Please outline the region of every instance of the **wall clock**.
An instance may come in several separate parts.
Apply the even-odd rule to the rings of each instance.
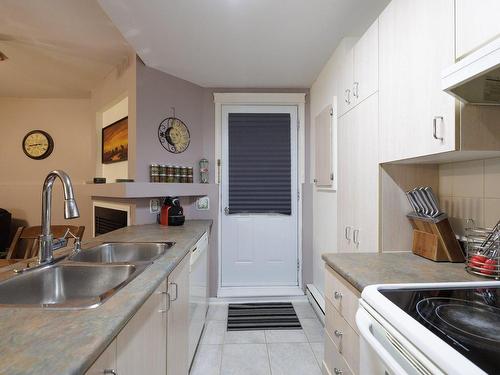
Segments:
[[[179,119],[175,117],[170,117],[163,120],[160,124],[158,130],[158,137],[160,142],[164,148],[170,152],[175,153],[181,153],[185,151],[188,147],[190,143],[190,135],[189,130],[185,124]]]
[[[52,152],[54,147],[54,142],[51,136],[47,132],[40,130],[33,130],[26,134],[22,142],[22,147],[25,154],[32,159],[39,160],[47,158]]]

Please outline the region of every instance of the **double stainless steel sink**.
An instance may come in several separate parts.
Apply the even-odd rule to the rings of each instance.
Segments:
[[[18,274],[0,283],[0,307],[36,307],[70,309],[81,309],[97,307],[140,274],[148,266],[165,253],[175,243],[171,242],[152,243],[108,242],[75,253],[52,264]]]

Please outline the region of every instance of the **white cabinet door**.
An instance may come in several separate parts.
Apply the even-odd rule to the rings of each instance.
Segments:
[[[379,16],[379,86],[380,114],[379,112],[381,161],[386,162],[455,150],[455,100],[441,90],[441,70],[454,63],[454,0],[393,0]]]
[[[168,305],[165,282],[163,282],[151,296],[146,301],[118,335],[116,340],[117,342],[117,373],[120,375],[135,375],[139,374],[158,375],[166,375],[167,339],[167,305]]]
[[[117,344],[115,339],[112,342],[99,357],[90,368],[86,371],[85,375],[102,375],[106,373],[113,373],[110,371],[116,371],[117,367],[116,366]]]
[[[339,116],[343,115],[354,106],[353,87],[353,79],[354,75],[353,71],[354,67],[353,65],[354,53],[352,48],[346,51],[344,56],[342,56],[340,64],[340,75],[339,79],[341,91],[339,95],[338,105],[339,109]]]
[[[457,59],[475,50],[496,37],[500,36],[500,22],[499,18],[500,12],[500,0],[455,0],[456,8],[456,55]]]
[[[189,269],[190,253],[188,253],[168,277],[168,291],[170,299],[170,308],[168,312],[168,321],[167,356],[167,375],[187,375],[189,367],[189,284]]]
[[[376,20],[359,40],[354,47],[354,80],[352,89],[353,93],[353,99],[354,105],[356,105],[378,90],[378,20]]]
[[[357,106],[353,111],[355,113],[354,134],[354,139],[356,154],[352,157],[353,169],[355,175],[353,188],[354,192],[354,198],[351,204],[353,207],[353,220],[354,224],[353,237],[353,246],[355,251],[366,252],[374,252],[378,251],[378,190],[379,180],[378,173],[379,169],[378,160],[378,144],[377,140],[378,130],[378,94],[376,93],[368,98]]]
[[[355,110],[347,113],[339,119],[338,124],[338,187],[337,191],[338,207],[338,221],[337,225],[338,229],[338,252],[347,252],[352,250],[352,235],[354,222],[353,209],[355,177],[356,177],[352,162],[357,148],[354,137],[355,123],[354,125]]]
[[[314,179],[316,186],[323,187],[331,187],[333,182],[333,151],[332,124],[332,118],[333,110],[331,104],[322,110],[315,119],[314,129],[315,135],[315,177]]]

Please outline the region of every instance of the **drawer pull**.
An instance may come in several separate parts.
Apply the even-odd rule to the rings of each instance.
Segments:
[[[334,299],[338,299],[336,300],[342,299],[343,295],[341,292],[335,291],[334,294]]]
[[[335,336],[340,338],[344,335],[343,334],[341,331],[337,330],[335,330],[334,333]]]
[[[334,374],[337,375],[342,375],[343,373],[344,372],[340,369],[336,368],[334,368]]]
[[[103,374],[106,374],[117,375],[117,374],[116,370],[112,369],[105,369],[103,372]]]

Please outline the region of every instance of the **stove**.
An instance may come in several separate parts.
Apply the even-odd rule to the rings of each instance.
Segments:
[[[500,373],[500,286],[485,288],[437,288],[421,289],[423,288],[397,290],[380,288],[379,292],[401,309],[483,370],[489,374]]]
[[[363,291],[356,319],[361,336],[361,370],[361,374],[368,374],[376,369],[381,373],[396,374],[500,374],[500,281],[486,282],[375,285],[366,287]]]

